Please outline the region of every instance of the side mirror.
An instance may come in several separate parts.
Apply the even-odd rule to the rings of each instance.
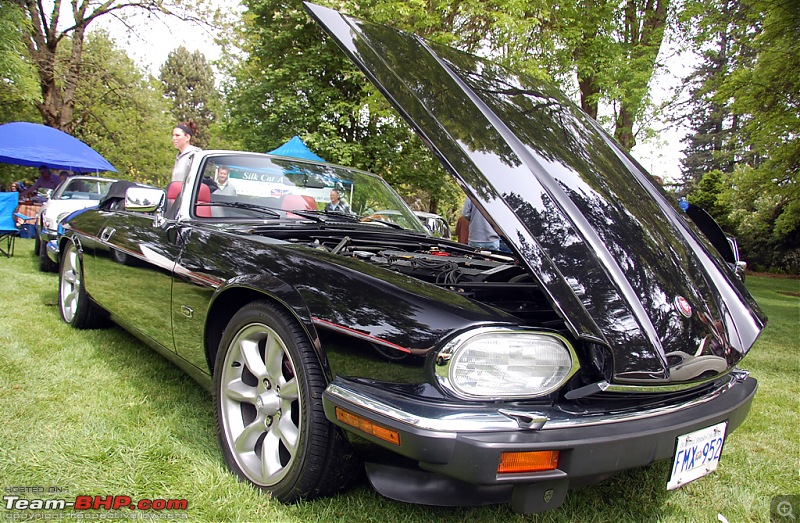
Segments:
[[[166,199],[166,195],[164,191],[158,188],[142,187],[129,187],[125,194],[125,210],[135,212],[150,213],[163,211]]]

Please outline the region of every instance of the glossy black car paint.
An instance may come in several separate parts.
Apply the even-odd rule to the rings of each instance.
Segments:
[[[722,340],[728,367],[736,364],[752,345],[766,320],[754,301],[706,241],[690,229],[676,205],[665,197],[640,166],[562,94],[549,85],[513,74],[495,64],[387,27],[364,22],[315,5],[308,10],[403,115],[466,188],[487,217],[512,245],[542,284],[554,307],[561,313],[573,335],[611,347],[614,354],[614,377],[617,382],[636,383],[670,382],[670,352],[694,352],[708,336]],[[698,310],[687,325],[677,314],[673,301],[681,295]],[[687,328],[693,332],[687,346]]]
[[[205,218],[195,215],[203,169],[238,152],[198,151],[178,199],[155,213],[116,210],[113,203],[72,216],[64,224],[61,251],[71,242],[79,247],[86,293],[95,305],[210,388],[223,330],[239,309],[263,299],[290,313],[314,349],[328,381],[322,400],[328,422],[338,425],[365,459],[372,486],[385,495],[405,501],[450,505],[511,501],[517,511],[532,512],[558,507],[570,487],[601,480],[621,471],[672,457],[676,436],[725,421],[730,434],[745,418],[755,395],[756,381],[733,368],[753,343],[765,319],[734,274],[633,161],[551,87],[531,85],[472,58],[412,37],[311,6],[313,13],[407,117],[493,222],[514,252],[510,255],[480,252],[449,240],[367,223],[279,217]],[[509,400],[460,398],[444,389],[434,377],[439,352],[454,336],[484,327],[524,328],[562,336],[574,349],[581,368],[558,390],[540,397]],[[496,471],[501,451],[561,450],[557,470],[503,476]],[[380,440],[336,419],[338,406],[399,432],[399,445]],[[709,358],[718,365],[694,374],[685,372],[676,353]],[[680,295],[691,303],[692,313],[684,317],[675,302]],[[416,63],[401,77],[391,64]],[[311,162],[293,161],[291,169],[320,168]]]
[[[318,347],[318,328],[343,333],[386,348],[391,353],[425,355],[449,334],[479,324],[515,324],[519,321],[512,315],[430,284],[359,261],[316,250],[293,241],[313,242],[315,238],[352,238],[353,244],[362,241],[386,245],[397,244],[422,250],[442,246],[441,239],[416,234],[337,225],[321,229],[309,224],[302,230],[262,226],[262,234],[252,234],[253,226],[210,223],[204,219],[154,226],[152,216],[139,213],[102,211],[84,212],[70,221],[64,241],[75,238],[83,248],[86,291],[112,318],[160,349],[170,352],[196,367],[208,387],[210,365],[220,332],[209,325],[225,324],[235,309],[230,306],[252,298],[253,294],[269,296],[290,309]],[[103,231],[115,231],[102,240]],[[456,249],[470,251],[456,243]]]

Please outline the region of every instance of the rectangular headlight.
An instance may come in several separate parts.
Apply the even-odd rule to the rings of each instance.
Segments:
[[[514,399],[542,396],[553,392],[565,383],[579,368],[574,350],[566,339],[556,334],[536,331],[499,328],[480,328],[460,335],[445,346],[437,355],[436,366],[436,375],[440,384],[455,395],[463,398]]]

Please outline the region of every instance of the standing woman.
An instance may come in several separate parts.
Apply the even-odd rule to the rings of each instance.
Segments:
[[[183,181],[189,164],[189,157],[191,153],[201,150],[192,144],[192,140],[196,132],[196,124],[191,119],[187,122],[180,122],[173,128],[172,135],[172,143],[179,151],[173,168],[171,181]]]

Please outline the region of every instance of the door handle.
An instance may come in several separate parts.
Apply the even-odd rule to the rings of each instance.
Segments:
[[[101,231],[100,239],[105,242],[107,242],[116,230],[113,228],[104,228],[102,232]]]

